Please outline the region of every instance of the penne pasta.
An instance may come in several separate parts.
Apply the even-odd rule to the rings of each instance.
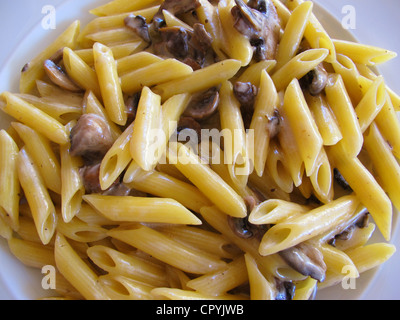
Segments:
[[[176,201],[172,199],[164,198],[151,198],[143,197],[121,196],[87,195],[82,198],[108,219],[119,222],[146,222],[165,223],[188,224],[201,224],[200,220],[188,210]]]

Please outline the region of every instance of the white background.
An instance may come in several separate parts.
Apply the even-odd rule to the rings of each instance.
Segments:
[[[353,5],[356,11],[356,28],[350,32],[361,42],[386,48],[400,53],[400,21],[398,17],[400,10],[400,1],[396,0],[318,0],[317,2],[340,21],[346,15],[341,11],[344,5]],[[20,42],[22,42],[32,29],[40,23],[44,16],[41,9],[46,5],[52,5],[56,8],[67,0],[0,0],[0,69],[2,69],[13,54]],[[400,299],[400,278],[398,270],[400,270],[400,252],[398,252],[380,269],[371,284],[360,298],[365,299],[379,299],[396,300]],[[379,68],[389,86],[397,92],[400,92],[400,82],[398,78],[400,62],[398,57]],[[57,21],[57,31],[47,31],[50,38],[61,32],[65,26],[75,18],[71,16],[68,22],[63,18]],[[7,290],[0,277],[0,299],[9,299],[14,298]],[[397,229],[393,235],[392,242],[400,246],[399,233]],[[72,2],[81,3],[83,1],[93,4],[93,0],[68,0]],[[15,65],[15,70],[19,71],[23,65]],[[32,43],[33,52],[39,52]],[[6,87],[0,87],[0,91],[10,89]],[[4,242],[0,250],[6,250]],[[27,283],[27,290],[33,290]],[[30,52],[26,52],[26,56],[31,57]],[[100,0],[99,3],[105,3],[105,0]],[[88,6],[87,9],[94,7]]]

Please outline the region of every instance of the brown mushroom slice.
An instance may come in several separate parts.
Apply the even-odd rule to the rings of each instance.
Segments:
[[[233,87],[234,94],[241,106],[247,112],[253,112],[254,110],[254,104],[258,91],[257,87],[250,82],[244,82],[236,81]]]
[[[284,250],[279,252],[279,254],[286,262],[290,266],[304,276],[308,276],[322,283],[325,279],[326,271],[326,265],[323,259],[322,253],[315,247],[309,244],[303,242],[293,247]]]
[[[84,114],[79,119],[76,125],[72,128],[70,136],[71,143],[71,147],[70,151],[72,156],[81,156],[86,161],[93,162],[101,160],[114,143],[114,140],[109,126],[103,118],[95,114]]]
[[[311,95],[316,96],[320,94],[325,88],[327,84],[328,80],[328,74],[324,67],[322,63],[320,63],[320,64],[304,76],[304,80],[309,91]]]
[[[167,10],[168,11],[172,14],[174,15],[178,15],[186,13],[194,10],[200,6],[201,5],[199,1],[197,0],[165,0],[161,5],[158,12],[155,15],[153,20],[158,22],[156,23],[160,23],[160,21],[164,21],[163,10]]]
[[[213,87],[203,92],[199,92],[193,95],[184,113],[185,116],[191,117],[198,121],[205,120],[211,117],[217,110],[219,103],[219,93],[217,87]]]
[[[79,172],[82,179],[82,182],[84,186],[86,194],[99,193],[103,192],[102,191],[100,184],[100,180],[99,176],[101,163],[100,162],[93,165],[85,166],[81,168],[80,168]]]
[[[234,18],[234,27],[242,34],[249,38],[250,42],[255,48],[254,56],[256,60],[274,59],[275,57],[280,35],[280,28],[279,17],[273,3],[269,0],[252,1],[251,4],[256,8],[252,8],[242,0],[235,0],[236,5],[232,8],[231,13]]]
[[[47,75],[53,83],[57,85],[62,88],[72,92],[80,92],[83,90],[73,82],[62,68],[54,62],[49,59],[44,61],[44,69]]]
[[[149,27],[147,23],[146,24],[146,19],[142,16],[138,15],[136,16],[132,14],[130,14],[124,19],[124,23],[126,27],[127,27],[133,31],[142,39],[146,42],[150,43],[151,39],[149,31]]]

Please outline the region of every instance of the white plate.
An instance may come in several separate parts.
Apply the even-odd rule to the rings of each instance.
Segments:
[[[0,23],[1,30],[0,39],[2,46],[0,53],[0,92],[6,90],[14,92],[18,91],[18,82],[19,72],[24,64],[38,53],[75,19],[80,19],[83,25],[92,18],[88,13],[89,9],[108,1],[106,0],[48,0],[15,0],[1,2]],[[400,38],[397,33],[400,25],[397,15],[400,9],[400,2],[396,0],[315,0],[319,5],[315,9],[323,24],[334,37],[351,39],[353,34],[360,42],[378,46],[400,53]],[[319,291],[317,298],[324,299],[378,299],[395,300],[400,299],[400,276],[398,272],[400,268],[400,253],[396,253],[391,259],[378,269],[362,274],[361,279],[357,279],[356,289],[344,290],[339,286]],[[24,266],[10,254],[6,242],[0,238],[0,299],[33,299],[42,297],[48,293],[42,289],[41,282],[42,276],[39,271]],[[400,82],[398,81],[399,57],[380,67],[379,71],[383,74],[388,85],[397,92],[400,92]],[[52,5],[56,10],[56,30],[45,30],[41,23],[46,14],[42,9],[47,5]],[[341,21],[348,13],[347,9],[355,9],[356,19],[355,29],[348,30],[342,29]],[[396,227],[391,241],[400,248],[399,223],[396,218],[394,222]],[[8,119],[1,112],[0,117],[0,128],[6,127]]]

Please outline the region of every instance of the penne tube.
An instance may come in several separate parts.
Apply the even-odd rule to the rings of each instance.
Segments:
[[[96,43],[100,43],[105,46],[110,47],[128,43],[140,41],[140,37],[126,27],[118,28],[107,30],[105,30],[98,32],[86,35],[87,42],[86,46],[91,47]]]
[[[259,249],[259,253],[264,256],[272,254],[293,246],[312,238],[334,227],[350,217],[357,207],[359,202],[355,196],[343,196],[326,204],[311,210],[307,213],[302,214],[291,219],[275,225],[266,232],[261,241]]]
[[[357,105],[361,100],[364,94],[362,86],[360,84],[360,74],[355,63],[348,57],[342,54],[337,54],[336,59],[332,64],[333,70],[342,77],[347,92],[353,104],[353,105]]]
[[[298,5],[292,12],[289,18],[280,41],[277,51],[276,56],[276,60],[277,62],[275,67],[276,71],[284,65],[295,56],[299,48],[301,42],[304,35],[305,30],[309,23],[309,18],[312,12],[313,7],[313,3],[310,1],[305,1]]]
[[[91,194],[93,195],[84,195],[82,198],[96,210],[110,220],[118,222],[138,222],[161,223],[192,224],[196,225],[201,224],[201,221],[187,209],[175,200],[167,198],[159,198],[124,196],[108,196]]]
[[[332,168],[325,150],[326,149],[322,148],[316,162],[316,165],[314,169],[309,178],[313,187],[314,193],[318,200],[323,203],[327,203],[332,201],[334,195],[333,182],[333,168]]]
[[[250,160],[248,156],[247,147],[246,134],[240,108],[240,104],[234,96],[233,85],[228,81],[224,81],[222,84],[219,92],[220,98],[219,108],[221,127],[223,133],[224,143],[224,158],[226,162],[230,176],[234,184],[238,185],[238,188],[243,188],[247,183],[251,168],[250,167]]]
[[[73,287],[87,300],[109,300],[109,297],[107,296],[99,282],[98,277],[94,271],[80,258],[76,251],[72,248],[70,244],[62,234],[58,233],[57,232],[56,237],[54,253],[56,265],[58,270]]]
[[[245,260],[243,255],[229,263],[224,267],[191,280],[187,284],[188,287],[198,292],[211,296],[218,296],[224,294],[248,281],[248,278]]]
[[[368,210],[374,219],[378,228],[386,240],[390,239],[392,219],[392,204],[389,198],[370,172],[365,167],[358,158],[348,158],[340,147],[335,146],[330,149],[328,153],[329,158],[333,161],[333,165],[337,168],[361,202]]]
[[[111,49],[100,43],[96,43],[93,47],[93,51],[95,62],[95,68],[97,75],[103,102],[108,115],[112,121],[119,125],[125,125],[127,120],[126,109],[120,84],[115,61]]]
[[[328,49],[310,49],[298,54],[290,60],[278,70],[272,74],[272,79],[276,87],[277,91],[285,89],[294,78],[300,79],[319,64],[324,61],[328,54]]]
[[[260,61],[252,64],[247,67],[239,77],[237,80],[239,82],[245,82],[243,83],[249,82],[258,87],[260,86],[260,83],[263,70],[265,70],[268,75],[273,70],[276,65],[276,60],[262,60]]]
[[[238,31],[234,26],[235,21],[231,13],[231,8],[235,5],[234,1],[230,0],[221,0],[218,4],[218,12],[219,18],[221,22],[223,32],[223,36],[226,41],[225,46],[221,50],[226,53],[229,58],[234,59],[240,61],[242,66],[247,66],[250,62],[253,56],[253,48],[250,43],[247,37]]]
[[[154,298],[151,292],[154,287],[136,280],[120,275],[111,275],[107,274],[99,277],[99,282],[105,292],[110,298],[112,300],[153,300]]]
[[[66,101],[61,103],[57,101],[51,97],[38,97],[33,95],[25,94],[16,94],[17,97],[39,109],[59,122],[63,125],[67,124],[70,121],[78,119],[82,115],[82,110],[80,100],[78,105],[71,105],[75,104],[73,100],[71,103],[66,99]]]
[[[18,133],[18,134],[23,141],[26,149],[32,157],[38,167],[39,170],[47,188],[61,195],[61,168],[59,159],[53,150],[50,141],[46,137],[25,125],[14,121],[11,125]]]
[[[17,238],[12,238],[8,240],[8,246],[13,255],[25,265],[34,268],[41,269],[45,266],[48,265],[55,266],[55,261],[53,252],[53,248],[44,245],[40,243],[34,242],[29,241]]]
[[[0,186],[1,184],[0,193],[0,220],[2,220],[6,226],[16,231],[19,227],[19,220],[20,184],[18,178],[18,167],[17,165],[19,149],[15,142],[5,130],[0,130]]]
[[[162,131],[161,97],[151,91],[148,87],[144,87],[141,94],[137,110],[137,113],[130,143],[130,152],[133,160],[145,171],[149,171],[154,169],[163,152],[161,149],[165,143],[166,139],[163,129]]]
[[[290,83],[285,92],[283,106],[284,113],[287,120],[293,131],[294,136],[299,149],[300,154],[304,164],[307,176],[310,176],[314,170],[317,159],[323,145],[323,141],[313,117],[312,116],[300,87],[299,82],[295,79]]]
[[[308,300],[312,299],[315,293],[317,285],[317,280],[313,279],[309,276],[308,278],[302,281],[297,282],[294,295],[293,300]]]
[[[217,300],[246,300],[246,297],[242,296],[243,295],[226,294],[218,296],[213,296],[207,295],[190,290],[177,289],[173,288],[155,288],[150,292],[156,297],[161,297],[158,299],[165,300],[167,298],[170,300],[212,300],[210,299]]]
[[[153,0],[140,0],[133,2],[126,0],[112,0],[107,3],[95,8],[89,11],[90,13],[98,16],[110,16],[125,12],[140,10],[150,6],[158,1]]]
[[[181,244],[169,238],[161,233],[146,226],[136,224],[128,226],[128,229],[116,229],[110,230],[108,234],[112,237],[127,243],[151,255],[159,260],[171,265],[185,272],[188,272],[194,274],[202,274],[213,271],[225,266],[225,262],[212,255],[189,247]]]
[[[335,47],[333,41],[322,25],[317,17],[312,13],[309,18],[309,22],[304,32],[304,36],[307,41],[311,47],[315,49],[318,48],[325,48],[329,50],[329,54],[327,57],[326,61],[330,63],[334,62],[336,58],[336,52]],[[292,11],[296,8],[302,4],[308,1],[300,0],[287,1],[287,6],[290,11]],[[279,1],[275,0],[275,3]]]
[[[144,51],[140,51],[142,52],[135,53],[117,60],[117,70],[119,75],[122,76],[126,74],[140,69],[151,65],[158,62],[164,61],[164,59],[158,56],[151,53]]]
[[[202,250],[223,258],[232,259],[240,254],[240,250],[231,243],[222,235],[213,231],[205,230],[200,227],[192,226],[184,226],[164,225],[155,227],[157,230],[179,242],[189,246],[196,247]]]
[[[197,70],[186,76],[158,85],[154,88],[154,92],[161,95],[163,101],[174,95],[189,92],[187,93],[192,93],[204,90],[212,87],[218,85],[225,80],[231,79],[239,70],[241,66],[240,60],[228,59],[213,64],[202,69]]]
[[[65,47],[69,47],[74,49],[76,45],[77,39],[80,29],[80,21],[75,21],[59,36],[44,50],[40,53],[33,59],[26,64],[22,70],[19,86],[21,93],[30,93],[34,88],[36,80],[40,80],[44,77],[45,73],[43,66],[44,61],[51,58],[57,51]]]
[[[351,276],[355,278],[359,278],[359,272],[357,268],[351,258],[344,252],[328,244],[322,244],[319,249],[323,256],[324,261],[327,266],[327,270],[332,273],[338,274],[342,274],[342,270],[344,270],[344,267],[348,268],[352,270]]]
[[[101,94],[98,79],[95,71],[86,63],[70,48],[66,47],[63,51],[63,62],[67,73],[72,80],[82,88],[86,90],[92,91],[98,98],[101,98]]]
[[[396,158],[400,159],[400,123],[398,117],[391,100],[388,94],[386,94],[386,100],[381,110],[376,117],[375,122],[386,141],[391,145],[392,151]]]
[[[254,150],[258,150],[254,154],[254,168],[256,172],[260,177],[263,175],[268,153],[269,141],[274,130],[272,122],[274,121],[274,114],[276,111],[278,106],[279,100],[278,94],[274,85],[267,71],[264,69],[261,73],[259,84],[259,88],[254,106],[254,112],[250,126],[250,130],[254,130]]]
[[[100,181],[100,185],[102,190],[107,190],[117,179],[126,168],[132,160],[130,152],[130,143],[133,131],[134,121],[118,138],[113,145],[108,151],[101,162],[99,179]]]
[[[97,225],[92,224],[88,224],[79,219],[75,217],[68,222],[67,223],[62,220],[59,220],[57,226],[57,232],[62,234],[69,239],[79,242],[85,243],[94,242],[105,239],[107,236],[107,230]]]
[[[250,288],[250,296],[251,300],[274,300],[276,295],[275,291],[273,287],[260,271],[258,268],[256,260],[248,253],[244,254],[248,276]]]
[[[292,218],[299,215],[307,212],[311,210],[311,208],[307,206],[284,200],[276,199],[268,199],[253,208],[249,215],[249,222],[256,225],[265,224],[277,224],[284,221]]]
[[[129,182],[125,182],[128,186],[140,191],[160,197],[165,198],[170,198],[176,200],[187,208],[195,212],[199,213],[202,206],[210,205],[210,201],[193,185],[175,178],[167,174],[162,173],[155,171],[147,173],[143,173],[133,179]]]
[[[61,145],[62,145],[68,142],[68,136],[64,126],[59,122],[44,112],[13,94],[5,91],[1,96],[6,102],[5,106],[2,107],[2,110],[19,121],[40,133],[41,133],[52,141]]]
[[[244,201],[228,184],[206,165],[201,162],[200,158],[184,145],[178,143],[176,158],[172,160],[181,173],[185,175],[206,197],[223,211],[232,216],[237,217],[245,217],[247,210]]]
[[[364,146],[368,153],[381,186],[386,192],[396,208],[400,209],[400,198],[398,194],[398,191],[400,187],[400,166],[397,160],[393,154],[390,147],[380,132],[376,124],[374,122],[365,133],[364,138],[365,139]]]
[[[60,169],[61,173],[61,213],[63,220],[67,223],[71,221],[79,211],[82,203],[82,197],[85,193],[85,189],[82,178],[79,172],[79,170],[83,165],[81,157],[75,157],[70,154],[70,143],[60,146],[60,153],[61,165]],[[76,120],[67,124],[66,129],[69,134],[71,130],[76,124]]]
[[[145,283],[152,286],[160,287],[168,285],[165,276],[165,267],[149,262],[142,258],[136,257],[132,255],[126,254],[111,248],[100,245],[94,245],[96,246],[89,247],[87,251],[88,257],[99,267],[110,274],[116,276],[120,275],[129,278]]]
[[[38,234],[43,244],[48,244],[53,236],[56,228],[57,220],[56,210],[48,191],[41,176],[38,168],[28,152],[23,147],[19,153],[17,163],[19,181],[23,190],[33,217]]]
[[[362,44],[350,41],[340,40],[334,39],[333,42],[337,53],[346,55],[347,56],[356,63],[369,65],[370,66],[381,64],[396,57],[397,54],[389,50],[388,50],[374,46]]]
[[[271,141],[269,147],[269,152],[267,156],[265,170],[265,175],[270,176],[276,184],[283,192],[287,193],[291,193],[293,190],[293,181],[290,174],[290,165],[287,160],[279,144],[274,141]]]
[[[367,271],[380,265],[389,259],[396,251],[395,245],[384,243],[374,243],[360,247],[350,250],[346,251],[346,253],[354,263],[360,273]]]
[[[355,108],[355,110],[360,127],[361,131],[364,133],[379,113],[383,107],[387,99],[386,94],[385,86],[384,81],[382,76],[377,77],[359,103]]]
[[[325,89],[327,101],[335,116],[343,137],[338,143],[338,145],[342,145],[344,150],[349,157],[355,157],[360,153],[363,143],[363,139],[360,126],[357,120],[357,116],[346,90],[342,79],[340,75],[329,75],[328,83]]]
[[[140,91],[144,87],[150,87],[166,83],[188,76],[193,73],[193,69],[189,66],[175,59],[168,59],[156,62],[125,74],[121,76],[121,86],[124,93],[135,93]]]
[[[326,98],[321,94],[317,96],[313,96],[306,92],[305,98],[310,110],[313,117],[323,140],[323,146],[329,146],[334,145],[340,141],[343,137],[336,119],[334,116],[332,111],[326,100]]]

